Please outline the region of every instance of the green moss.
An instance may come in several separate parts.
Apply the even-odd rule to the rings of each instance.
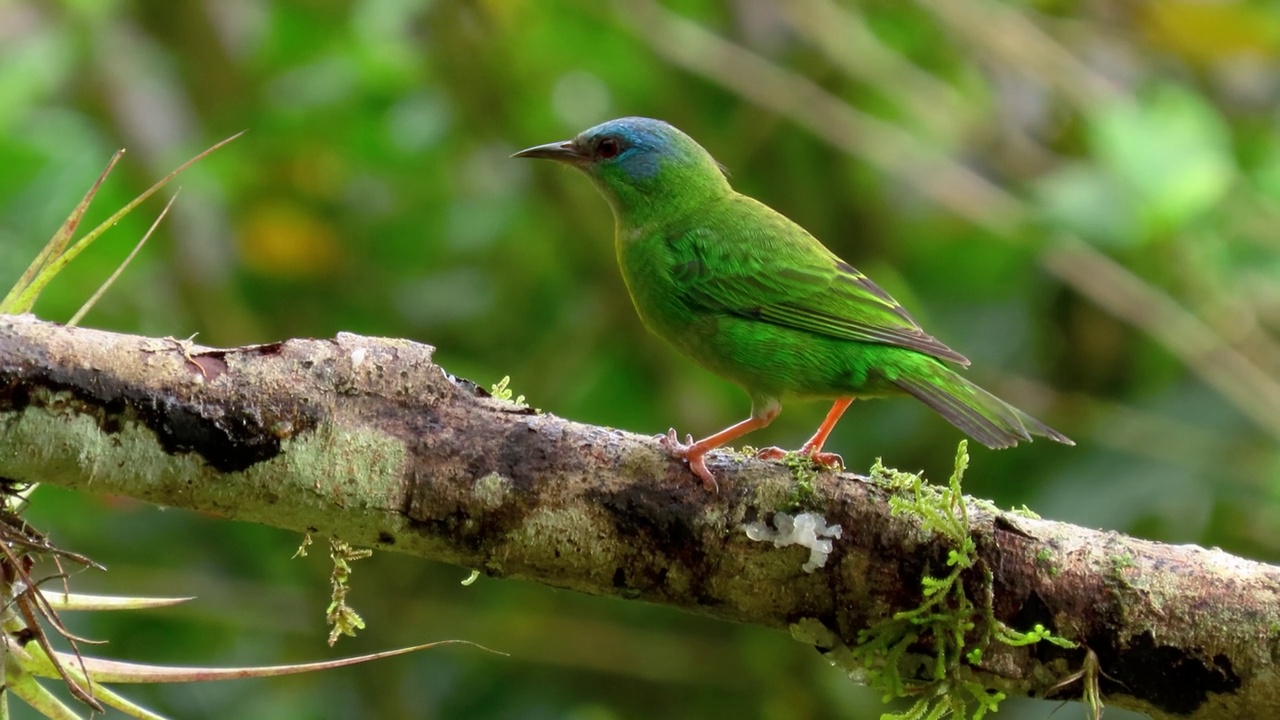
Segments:
[[[1052,558],[1053,554],[1050,548],[1044,547],[1039,550],[1035,557],[1037,565],[1045,569],[1051,577],[1056,576],[1061,573],[1061,568],[1056,565],[1052,562]]]
[[[808,456],[795,452],[788,452],[784,460],[795,481],[791,489],[783,509],[792,513],[818,509],[820,505],[816,490],[816,481],[819,470],[818,466]]]
[[[1012,508],[1007,512],[1010,514],[1025,517],[1031,519],[1041,519],[1041,515],[1029,509],[1025,504],[1018,508]]]
[[[353,548],[345,542],[336,538],[330,538],[330,557],[333,563],[333,571],[331,575],[331,601],[326,612],[326,619],[331,628],[327,643],[332,647],[342,635],[355,637],[356,631],[364,629],[365,623],[359,614],[345,602],[350,587],[351,563],[372,556],[372,550]]]
[[[972,680],[968,668],[981,662],[984,648],[995,642],[1019,647],[1044,641],[1070,648],[1075,644],[1038,625],[1028,632],[1016,631],[993,617],[993,582],[990,570],[979,565],[968,514],[968,500],[961,491],[961,482],[968,463],[967,442],[960,442],[953,472],[945,489],[926,484],[920,476],[887,468],[878,461],[871,471],[872,480],[893,490],[889,502],[892,514],[917,517],[922,532],[941,536],[952,546],[947,555],[945,574],[927,574],[921,579],[923,600],[919,606],[899,613],[859,633],[857,646],[851,649],[851,660],[864,669],[867,684],[881,691],[885,701],[909,696],[918,699],[907,712],[884,714],[881,720],[936,720],[946,715],[977,720],[996,710],[1004,694]],[[985,590],[979,604],[969,597],[963,580],[966,573],[980,572]],[[920,646],[932,648],[922,667],[917,651]]]
[[[1114,579],[1121,581],[1125,580],[1125,570],[1136,565],[1133,557],[1130,553],[1126,553],[1113,555],[1110,558],[1112,569],[1112,575]]]
[[[795,481],[787,493],[786,497],[776,506],[776,510],[793,514],[808,511],[821,511],[824,502],[818,495],[816,484],[817,477],[822,468],[808,456],[796,451],[788,451],[781,462],[787,467]],[[741,448],[728,450],[736,457],[744,459],[755,458],[760,450],[752,446],[742,446]]]

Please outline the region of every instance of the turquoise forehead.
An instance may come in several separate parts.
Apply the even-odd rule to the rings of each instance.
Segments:
[[[682,135],[676,128],[663,121],[644,117],[627,117],[611,120],[588,129],[581,134],[585,138],[592,138],[604,135],[613,135],[624,139],[626,144],[649,150],[660,150],[680,140]]]
[[[662,121],[644,117],[627,117],[608,121],[584,131],[580,137],[589,140],[606,135],[621,138],[628,147],[614,165],[625,175],[634,180],[650,179],[660,171],[663,158],[679,157],[682,151],[687,152],[694,143],[672,126]]]

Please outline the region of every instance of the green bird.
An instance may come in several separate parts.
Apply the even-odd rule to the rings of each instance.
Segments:
[[[992,448],[1008,448],[1037,434],[1071,446],[1072,440],[968,381],[947,364],[969,365],[965,357],[924,332],[903,307],[862,273],[835,255],[802,227],[765,205],[732,189],[718,161],[688,135],[661,120],[630,116],[601,123],[567,141],[544,144],[517,152],[514,157],[550,159],[584,171],[606,198],[615,216],[615,249],[624,280],[643,325],[697,363],[745,388],[752,402],[751,417],[703,439],[680,442],[674,429],[660,438],[671,455],[684,459],[709,490],[717,487],[704,459],[709,450],[770,424],[780,412],[782,397],[829,399],[835,403],[818,429],[799,451],[824,467],[840,467],[840,456],[821,451],[826,438],[854,399],[908,395],[920,400],[972,438]],[[785,451],[768,447],[759,457],[778,460]]]

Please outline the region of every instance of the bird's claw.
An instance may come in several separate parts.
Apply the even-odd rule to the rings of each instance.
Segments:
[[[718,484],[714,476],[706,466],[703,455],[697,455],[699,456],[687,458],[690,469],[701,481],[704,489],[713,494],[718,494]]]
[[[718,493],[718,484],[713,475],[706,466],[704,458],[706,450],[700,450],[691,435],[687,435],[685,443],[680,442],[676,429],[672,428],[665,434],[656,435],[656,438],[661,446],[673,457],[686,460],[690,469],[701,481],[705,489],[713,493]]]
[[[822,468],[833,470],[844,470],[844,465],[842,457],[836,453],[815,451],[809,448],[802,447],[796,454],[808,457],[813,463]],[[760,449],[755,456],[758,460],[775,461],[783,460],[789,455],[788,451],[775,447]]]
[[[814,463],[826,469],[840,471],[844,469],[843,459],[838,453],[824,452],[812,452],[809,456]]]
[[[674,456],[682,458],[686,457],[689,450],[695,443],[691,434],[687,435],[685,443],[680,442],[677,431],[672,427],[666,434],[659,434],[655,436],[661,446]]]

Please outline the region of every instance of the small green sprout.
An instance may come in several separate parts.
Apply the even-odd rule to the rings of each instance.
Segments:
[[[491,386],[490,393],[494,398],[505,401],[511,401],[518,405],[525,405],[525,395],[519,395],[512,400],[513,391],[508,387],[510,380],[510,376],[505,376],[498,382]]]

